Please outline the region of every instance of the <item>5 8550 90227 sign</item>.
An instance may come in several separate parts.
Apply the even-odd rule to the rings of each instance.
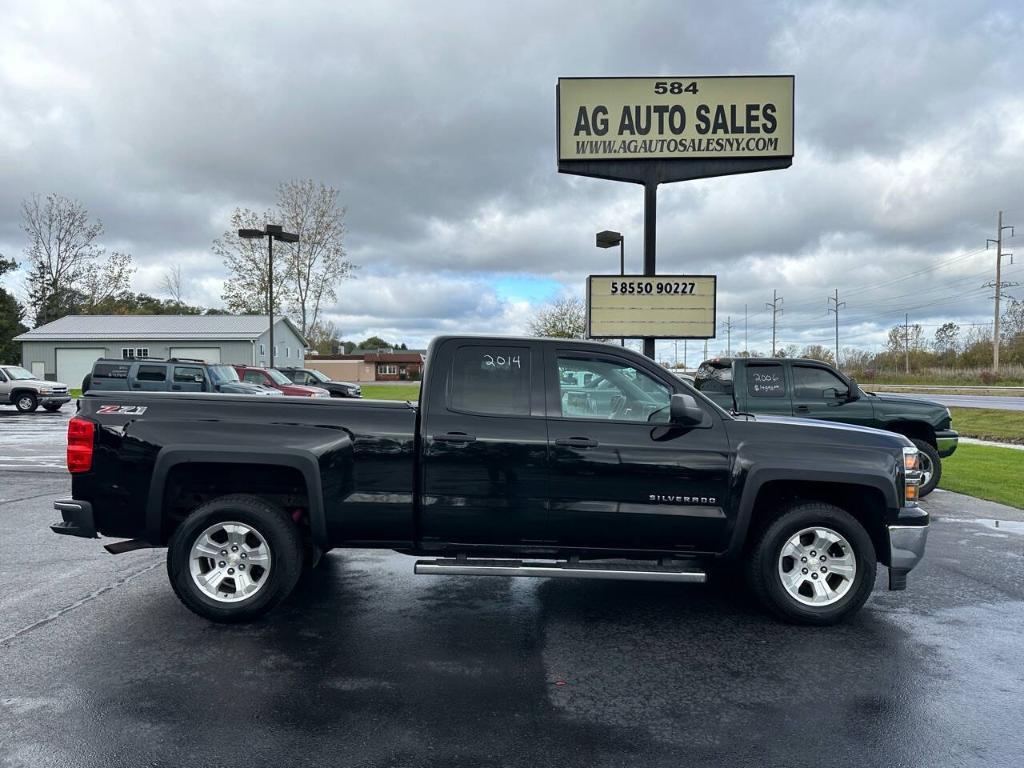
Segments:
[[[648,276],[593,275],[588,278],[587,324],[589,338],[714,338],[716,324],[716,277],[707,275],[670,275]]]

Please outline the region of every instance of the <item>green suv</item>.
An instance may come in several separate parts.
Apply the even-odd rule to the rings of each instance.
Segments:
[[[703,362],[697,372],[694,385],[697,390],[723,407],[734,412],[819,419],[875,428],[901,434],[912,440],[919,450],[923,476],[919,494],[923,497],[937,487],[941,474],[941,459],[954,454],[958,444],[958,433],[952,430],[949,409],[935,402],[896,395],[880,395],[863,391],[854,381],[823,362],[807,359],[749,358],[718,358]]]

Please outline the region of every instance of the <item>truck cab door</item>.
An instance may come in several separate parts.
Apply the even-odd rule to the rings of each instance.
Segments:
[[[547,470],[547,436],[544,415],[543,368],[540,344],[522,343],[497,344],[454,339],[440,346],[430,364],[433,369],[424,385],[420,431],[420,485],[421,489],[420,538],[425,547],[444,544],[489,545],[516,545],[546,542]]]
[[[669,423],[669,405],[673,392],[687,393],[685,386],[633,360],[615,354],[548,345],[546,363],[550,502],[548,536],[563,546],[590,549],[617,549],[714,552],[726,549],[730,531],[727,517],[730,470],[730,448],[720,414],[705,404],[705,418],[701,425],[688,427]]]
[[[855,389],[851,400],[851,387],[848,383],[827,366],[801,363],[793,363],[792,368],[793,390],[793,412],[795,416],[820,419],[864,426],[875,426],[873,408],[870,400],[858,396]]]
[[[735,383],[738,390],[745,393],[741,402],[740,409],[756,414],[789,416],[793,415],[793,405],[791,395],[792,389],[787,377],[786,365],[778,362],[767,362],[761,363],[747,360],[742,363],[740,379]]]
[[[203,368],[198,366],[192,366],[174,365],[171,386],[171,391],[194,392],[199,392],[206,391],[205,377]]]
[[[0,368],[0,403],[8,403],[10,399],[11,386],[8,378],[4,371]]]

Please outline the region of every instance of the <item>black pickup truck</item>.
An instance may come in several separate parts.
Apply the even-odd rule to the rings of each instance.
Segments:
[[[603,578],[701,583],[711,574],[745,574],[759,601],[784,619],[811,624],[832,624],[860,608],[874,586],[877,561],[889,567],[889,589],[901,589],[923,553],[930,517],[915,503],[920,479],[917,450],[907,438],[878,430],[774,417],[733,416],[640,354],[600,343],[519,338],[440,337],[430,345],[420,403],[296,398],[258,399],[208,393],[87,393],[69,426],[68,461],[74,498],[54,503],[64,519],[51,527],[59,534],[128,538],[106,547],[115,553],[145,546],[166,547],[169,581],[185,606],[214,621],[241,621],[263,614],[292,592],[303,569],[331,547],[386,548],[431,559],[416,562],[416,573]]]
[[[958,447],[958,433],[951,428],[951,413],[945,406],[931,401],[897,395],[880,395],[862,390],[854,381],[822,361],[794,358],[718,358],[702,362],[695,377],[695,388],[728,410],[771,415],[788,415],[872,427],[898,433],[908,437],[919,450],[922,478],[919,494],[922,499],[938,486],[942,470],[941,460],[952,455]]]

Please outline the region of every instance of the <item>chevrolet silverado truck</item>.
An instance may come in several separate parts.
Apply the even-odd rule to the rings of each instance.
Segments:
[[[881,429],[907,436],[919,450],[922,479],[919,495],[923,498],[938,485],[942,470],[941,459],[952,455],[958,447],[958,432],[951,430],[951,415],[948,408],[935,402],[907,397],[881,395],[863,391],[855,382],[824,362],[808,359],[770,358],[718,358],[702,362],[695,378],[695,388],[730,411],[818,419]]]
[[[745,574],[758,601],[786,621],[831,625],[861,608],[873,589],[878,561],[889,568],[889,589],[901,590],[924,551],[930,516],[917,505],[918,451],[906,437],[878,430],[784,418],[733,416],[644,356],[602,343],[549,339],[446,336],[431,343],[419,403],[286,397],[265,400],[210,393],[88,392],[68,428],[67,464],[72,476],[72,498],[54,502],[63,519],[50,527],[58,534],[127,538],[105,546],[112,554],[142,547],[167,547],[167,573],[173,590],[188,608],[209,620],[229,622],[261,616],[293,591],[302,570],[331,548],[384,548],[419,557],[413,571],[424,574],[568,577],[703,583],[709,576]]]
[[[48,412],[55,412],[71,400],[67,386],[63,383],[39,379],[33,373],[19,366],[5,365],[0,367],[0,404],[13,404],[21,414],[34,412],[41,404]]]

